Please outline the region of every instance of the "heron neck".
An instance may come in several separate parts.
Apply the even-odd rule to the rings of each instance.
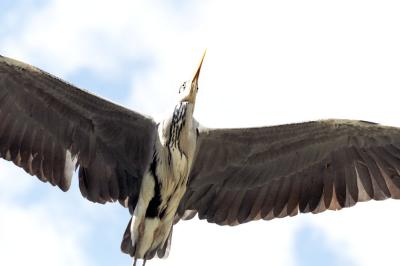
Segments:
[[[186,109],[186,116],[187,126],[191,127],[192,125],[194,109],[194,103],[188,103]]]
[[[186,101],[178,103],[175,107],[169,126],[169,134],[168,145],[175,145],[175,146],[179,145],[179,141],[183,136],[187,135],[192,127],[193,123],[193,115],[194,105]]]

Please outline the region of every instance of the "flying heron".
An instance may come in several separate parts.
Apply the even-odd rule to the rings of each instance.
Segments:
[[[236,225],[259,219],[270,219],[310,212],[314,213],[354,206],[358,202],[373,199],[400,198],[400,128],[390,127],[364,121],[346,120],[325,120],[258,128],[214,129],[201,126],[193,117],[203,57],[192,79],[183,83],[179,90],[180,99],[171,114],[157,123],[151,118],[107,101],[65,82],[33,66],[0,55],[0,157],[13,162],[28,173],[65,191],[69,189],[73,174],[77,168],[81,194],[90,201],[102,203],[119,201],[132,215],[122,239],[121,250],[134,258],[134,266],[138,259],[143,259],[143,264],[151,258],[167,256],[171,242],[172,228],[179,220],[192,219],[197,213],[199,218],[221,225]]]

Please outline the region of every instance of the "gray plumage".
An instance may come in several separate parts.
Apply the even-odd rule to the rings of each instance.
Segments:
[[[107,101],[75,87],[32,66],[4,57],[0,57],[0,156],[22,168],[28,173],[67,192],[74,171],[79,168],[79,185],[82,195],[91,201],[101,203],[118,201],[130,210],[133,216],[123,237],[122,250],[137,258],[150,259],[157,254],[161,257],[167,255],[172,234],[172,225],[182,219],[191,219],[197,213],[200,219],[223,225],[235,225],[258,219],[270,219],[309,212],[318,213],[329,209],[334,210],[353,206],[356,202],[400,197],[400,129],[363,121],[341,120],[326,120],[268,127],[235,129],[213,129],[201,127],[192,117],[197,89],[197,83],[200,67],[191,83],[185,83],[184,95],[171,116],[157,124],[150,118]],[[152,226],[158,236],[145,240],[147,230]]]
[[[57,185],[64,191],[68,190],[73,171],[66,172],[66,164],[73,163],[69,159],[73,158],[77,159],[75,168],[79,166],[79,185],[83,196],[94,202],[104,203],[108,201],[125,200],[131,195],[132,206],[136,204],[141,178],[150,159],[155,135],[155,122],[151,119],[137,113],[114,104],[79,89],[38,69],[5,57],[0,57],[0,154],[2,158],[12,161],[31,175],[35,175],[42,181]],[[68,150],[72,158],[65,158]]]
[[[400,198],[400,132],[398,128],[388,127],[361,121],[339,120],[323,120],[319,121],[260,128],[234,129],[201,129],[196,158],[189,177],[188,189],[179,209],[180,214],[185,210],[196,210],[201,218],[213,223],[234,225],[257,219],[270,219],[278,217],[293,216],[300,212],[310,212],[317,213],[330,209],[335,210],[352,206],[357,202],[373,199]]]

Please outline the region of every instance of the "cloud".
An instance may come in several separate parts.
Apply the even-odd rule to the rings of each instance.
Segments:
[[[256,222],[243,225],[236,227],[220,226],[202,221],[193,220],[185,222],[180,222],[174,229],[174,233],[172,243],[170,256],[165,260],[152,261],[152,265],[184,265],[188,264],[196,266],[208,263],[214,265],[265,265],[265,263],[281,266],[288,265],[296,265],[291,251],[296,229],[301,225],[294,219],[290,220],[280,220],[272,221],[268,223]]]
[[[375,202],[361,203],[352,208],[341,211],[341,213],[327,212],[314,218],[309,220],[311,224],[324,231],[331,243],[341,243],[332,247],[345,256],[351,256],[356,264],[355,265],[371,266],[380,264],[385,265],[393,264],[396,260],[397,247],[396,243],[400,234],[396,228],[400,221],[400,207],[398,201],[390,200],[382,202]]]
[[[19,196],[20,196],[22,191],[28,191],[31,187],[32,183],[26,176],[22,178],[24,171],[15,167],[15,166],[5,162],[5,161],[1,160],[0,177],[0,201],[7,200],[15,200]]]
[[[64,234],[63,227],[72,228],[76,228],[77,224],[70,224],[58,219],[50,219],[45,206],[36,208],[18,207],[12,204],[2,202],[0,206],[0,212],[8,217],[0,220],[0,245],[1,253],[0,264],[5,265],[75,265],[79,266],[90,265],[87,260],[86,256],[79,248],[78,244],[81,239],[76,238],[76,234]]]
[[[117,5],[105,1],[54,0],[46,2],[21,14],[17,7],[9,16],[8,28],[13,28],[1,37],[0,48],[7,54],[43,67],[55,74],[66,76],[81,69],[89,69],[103,78],[129,80],[132,85],[130,98],[120,100],[139,111],[158,117],[174,103],[176,91],[181,82],[190,78],[204,48],[209,48],[201,76],[196,115],[202,124],[218,127],[257,126],[331,117],[365,119],[398,126],[398,102],[400,47],[398,32],[400,6],[395,0],[378,4],[374,1],[341,1],[331,2],[309,1],[260,2],[256,1],[194,1],[179,9],[180,2],[119,1]],[[182,222],[175,229],[170,258],[165,261],[153,261],[154,265],[204,264],[209,262],[234,265],[260,265],[266,262],[272,265],[296,265],[293,242],[296,232],[305,224],[322,231],[337,254],[343,253],[358,265],[375,265],[384,260],[390,265],[397,260],[394,240],[398,238],[396,213],[398,202],[387,201],[383,203],[367,203],[347,210],[266,222],[258,222],[238,227],[219,227],[196,221]],[[64,240],[57,233],[54,223],[37,207],[24,210],[22,206],[2,207],[5,213],[11,213],[6,226],[14,228],[11,222],[20,217],[27,220],[31,217],[31,231],[41,235],[41,227],[35,226],[45,221],[52,230],[46,231],[41,243],[53,243]],[[5,181],[2,173],[1,197],[9,205],[20,193],[18,188],[32,185],[20,180],[21,184]],[[82,237],[78,235],[64,241],[67,251],[70,243]],[[0,245],[12,240],[1,241]],[[75,248],[82,248],[76,242]],[[15,208],[21,212],[11,212]]]
[[[10,166],[12,165],[1,160],[0,165],[1,176],[0,181],[0,248],[1,252],[0,261],[0,265],[41,265],[45,266],[49,265],[68,265],[87,266],[92,265],[84,252],[80,248],[85,236],[86,228],[70,215],[63,215],[65,203],[53,201],[51,195],[46,195],[42,198],[43,202],[37,201],[31,198],[31,202],[27,202],[21,203],[19,198],[26,198],[32,188],[33,179],[29,179],[26,175],[21,175],[21,170]]]
[[[295,240],[293,245],[295,248],[293,249],[296,265],[300,266],[319,265],[323,262],[325,266],[330,266],[343,265],[350,266],[355,265],[351,257],[348,257],[348,254],[342,251],[345,247],[342,242],[332,240],[332,238],[327,237],[323,230],[309,223],[304,223],[304,225],[297,230]]]

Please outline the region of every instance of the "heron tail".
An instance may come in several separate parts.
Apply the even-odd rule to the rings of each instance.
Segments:
[[[132,220],[136,216],[133,216],[130,220],[125,230],[121,244],[121,248],[122,252],[123,252],[130,255],[132,257],[136,256],[135,255],[136,249],[136,244],[132,243],[131,230],[131,224],[135,222]],[[146,255],[146,259],[153,259],[156,254],[158,258],[164,258],[168,257],[170,249],[172,237],[172,227],[171,229],[168,236],[168,237],[163,245],[154,250],[147,253]]]
[[[131,218],[124,233],[123,238],[121,244],[121,251],[125,253],[131,255],[129,256],[133,257],[135,253],[135,247],[132,242],[131,235],[131,230],[132,218]]]
[[[170,232],[167,239],[166,240],[163,246],[157,250],[157,256],[160,258],[167,258],[169,254],[171,244],[172,236],[173,226],[170,230]]]

